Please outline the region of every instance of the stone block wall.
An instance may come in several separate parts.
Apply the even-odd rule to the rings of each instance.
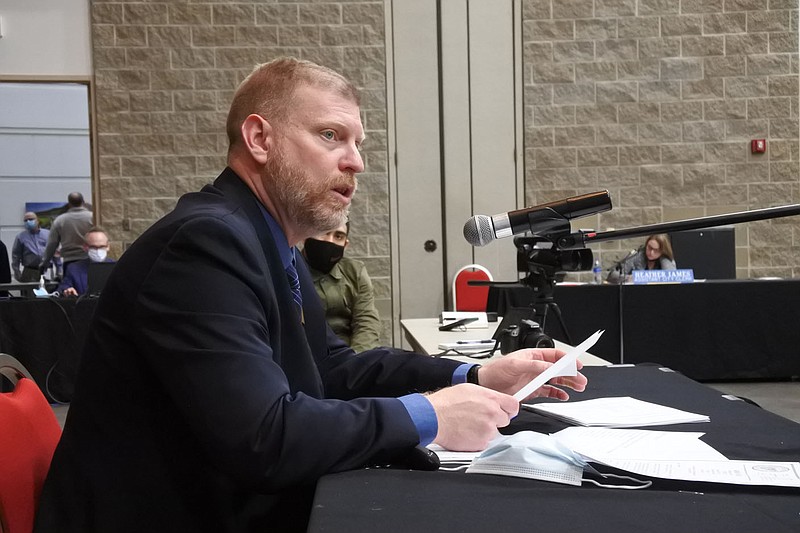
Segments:
[[[522,0],[526,206],[602,188],[612,191],[615,208],[609,213],[584,219],[578,226],[609,229],[800,202],[798,123],[797,0]],[[375,283],[379,309],[385,321],[384,342],[390,343],[391,297],[384,2],[377,0],[283,2],[208,0],[93,0],[91,6],[99,165],[99,215],[120,252],[147,227],[173,207],[178,197],[211,181],[225,164],[224,120],[233,90],[255,64],[286,54],[311,59],[343,72],[361,88],[367,141],[364,153],[366,166],[352,210],[351,256],[364,260]],[[737,276],[800,276],[800,217],[737,226]],[[596,245],[606,268],[638,240]],[[748,143],[755,138],[767,139],[767,154],[751,155]]]
[[[587,218],[576,226],[606,230],[800,202],[800,176],[798,160],[798,0],[523,0],[524,85],[527,206],[607,187],[613,196],[614,210]],[[737,226],[737,277],[800,277],[800,216]],[[605,268],[610,268],[623,252],[644,242],[641,238],[594,245]],[[751,139],[767,139],[767,153],[750,153]],[[588,281],[588,273],[573,276]]]
[[[99,163],[99,220],[110,232],[118,254],[156,220],[172,209],[179,196],[212,181],[224,166],[226,149],[225,118],[234,89],[255,65],[285,54],[312,60],[340,71],[360,88],[362,95],[362,115],[367,137],[363,154],[366,165],[352,209],[349,256],[364,260],[374,281],[378,307],[384,322],[384,343],[391,343],[391,316],[386,129],[384,8],[382,1],[296,2],[230,1],[113,1],[93,0],[91,7]]]

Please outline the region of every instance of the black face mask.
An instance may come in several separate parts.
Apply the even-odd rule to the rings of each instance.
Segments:
[[[326,274],[342,259],[344,252],[344,247],[330,242],[310,238],[305,240],[304,247],[304,254],[308,263],[313,269]]]

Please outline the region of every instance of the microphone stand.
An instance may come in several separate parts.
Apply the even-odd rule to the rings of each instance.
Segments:
[[[642,249],[641,247],[636,249],[629,252],[621,258],[616,261],[612,270],[616,273],[617,279],[613,282],[617,284],[621,284],[624,277],[624,272],[627,267],[627,263],[633,259]]]
[[[622,239],[631,237],[648,236],[654,234],[705,228],[754,221],[800,215],[800,204],[792,204],[790,205],[696,218],[664,223],[653,224],[624,229],[599,232],[581,230],[559,238],[553,245],[564,250],[582,248],[588,243]]]

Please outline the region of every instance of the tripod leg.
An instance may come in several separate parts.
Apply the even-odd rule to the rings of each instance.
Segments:
[[[558,305],[556,302],[549,302],[545,310],[545,317],[547,308],[551,308],[556,316],[562,331],[567,342],[570,346],[574,346],[572,340],[562,316],[562,314]]]

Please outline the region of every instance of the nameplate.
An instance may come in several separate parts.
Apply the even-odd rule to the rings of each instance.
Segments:
[[[692,269],[677,269],[675,270],[635,270],[632,272],[634,284],[653,284],[676,283],[694,283],[694,274]]]

